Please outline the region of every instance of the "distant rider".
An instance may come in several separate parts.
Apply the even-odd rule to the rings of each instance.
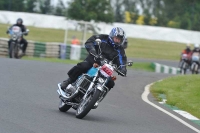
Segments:
[[[183,54],[186,54],[188,59],[188,63],[190,66],[191,62],[191,53],[192,53],[191,49],[191,45],[189,44],[187,44],[185,49],[183,50],[181,54],[180,61],[181,62]],[[180,66],[180,63],[179,64]]]
[[[194,47],[193,51],[192,49],[192,54],[196,52],[199,53],[200,53],[200,49],[199,44],[195,44]]]
[[[24,24],[23,26],[23,20],[20,18],[18,18],[16,22],[17,23],[13,25],[9,28],[10,30],[13,26],[17,26],[20,27],[22,32],[26,32],[26,28]],[[22,55],[21,56],[25,55],[27,46],[28,46],[28,44],[27,40],[23,38],[23,35],[22,37],[20,43],[21,44],[23,44],[22,51]],[[9,40],[8,43],[8,48],[10,48],[10,44],[11,40]],[[7,31],[7,35],[9,32],[10,31]],[[25,34],[24,35],[29,35],[27,34],[29,33]]]
[[[109,35],[105,34],[95,35],[92,36],[86,41],[85,46],[89,54],[84,61],[79,63],[68,71],[69,78],[61,83],[61,89],[65,91],[67,86],[72,83],[76,81],[76,80],[82,73],[86,73],[93,65],[94,63],[98,63],[98,65],[101,58],[99,55],[100,50],[102,53],[101,55],[105,58],[109,60],[113,60],[114,59],[113,63],[118,65],[116,66],[118,66],[126,64],[127,60],[127,58],[124,49],[121,44],[125,39],[125,33],[123,29],[118,27],[112,29]],[[120,68],[120,72],[119,74],[123,76],[126,76],[126,71],[127,73],[126,66],[124,66]],[[113,80],[111,78],[110,80],[106,86],[110,89],[114,87],[115,84]],[[101,49],[98,48],[100,47],[96,44],[95,40],[97,39],[101,39],[101,46],[100,44]]]

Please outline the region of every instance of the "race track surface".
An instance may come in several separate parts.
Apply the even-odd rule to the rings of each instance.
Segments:
[[[4,58],[0,58],[0,133],[193,133],[195,132],[171,117],[158,110],[146,103],[141,99],[141,95],[144,91],[144,87],[148,84],[173,75],[149,72],[135,71],[129,69],[127,77],[118,77],[115,88],[112,89],[96,110],[93,110],[82,120],[75,118],[75,110],[71,109],[67,112],[63,113],[58,110],[58,104],[59,100],[57,92],[57,83],[61,82],[67,78],[67,72],[73,65],[43,62],[35,61],[19,60]],[[181,118],[195,127],[199,129],[196,125],[171,111],[167,109],[165,109]],[[151,95],[149,97],[150,101],[162,107],[162,106],[157,103]]]

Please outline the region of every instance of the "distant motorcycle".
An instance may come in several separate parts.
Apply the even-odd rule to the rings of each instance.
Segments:
[[[106,59],[105,60],[102,56],[101,65],[97,65],[95,62],[93,66],[87,73],[82,74],[74,83],[68,85],[66,89],[69,91],[65,92],[61,89],[60,83],[58,84],[58,88],[57,92],[59,95],[60,100],[59,109],[61,112],[65,112],[72,108],[77,111],[76,112],[76,118],[82,119],[84,117],[89,113],[91,109],[96,109],[101,101],[102,101],[110,90],[106,86],[107,82],[112,78],[114,81],[116,78],[113,74],[115,70],[118,74],[119,73],[121,72],[117,69],[122,66],[117,67],[113,62]],[[133,61],[130,61],[125,65],[132,66]]]
[[[20,44],[21,38],[22,40],[22,35],[27,34],[29,32],[28,28],[26,32],[22,32],[20,27],[16,26],[14,26],[12,27],[10,28],[12,29],[8,29],[8,32],[10,36],[10,41],[11,39],[10,44],[10,46],[8,52],[9,50],[9,57],[12,58],[19,58],[19,53],[22,53],[22,50],[23,44]]]
[[[190,65],[189,64],[189,59],[187,54],[182,54],[180,65],[180,73],[182,74],[186,74],[186,72]]]
[[[192,57],[191,70],[192,74],[198,74],[199,72],[200,60],[199,56],[200,56],[198,52],[194,52],[196,53],[193,53]]]

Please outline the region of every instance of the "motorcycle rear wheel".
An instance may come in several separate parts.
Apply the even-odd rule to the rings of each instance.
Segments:
[[[58,107],[61,112],[65,112],[69,110],[72,106],[68,105],[67,105],[61,100],[60,99],[59,107]]]
[[[81,102],[76,111],[76,118],[83,119],[81,118],[85,117],[94,106],[94,105],[99,98],[101,91],[97,89],[96,89],[94,93],[87,96],[85,100],[81,101]]]

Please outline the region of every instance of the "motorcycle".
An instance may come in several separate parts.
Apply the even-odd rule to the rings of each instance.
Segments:
[[[12,58],[20,58],[19,54],[23,52],[22,51],[23,44],[20,44],[21,38],[22,40],[22,35],[24,35],[28,33],[29,32],[28,28],[25,32],[22,32],[20,27],[16,26],[11,27],[9,30],[8,28],[8,32],[10,36],[10,42],[9,53],[9,57]]]
[[[60,101],[59,105],[59,109],[61,112],[65,112],[72,108],[77,111],[76,112],[76,118],[82,119],[83,118],[92,110],[90,109],[96,109],[101,101],[102,101],[110,90],[106,86],[107,82],[111,79],[116,80],[116,76],[113,76],[114,71],[120,74],[119,67],[121,67],[122,66],[117,67],[117,65],[113,64],[113,62],[114,58],[112,61],[102,58],[100,65],[97,65],[95,62],[93,66],[87,73],[82,74],[74,83],[68,85],[67,88],[68,92],[64,92],[61,88],[60,84],[59,82],[57,92],[59,95]],[[132,66],[133,61],[129,61],[124,65],[128,66]],[[100,45],[99,43],[96,44]]]
[[[198,74],[199,72],[198,73],[200,62],[199,54],[200,53],[196,52],[194,53],[193,53],[192,57],[191,70],[192,74]]]
[[[186,54],[182,54],[182,55],[181,59],[182,57],[180,64],[180,73],[184,75],[185,73],[186,75],[186,72],[189,67],[189,62],[188,55]]]

